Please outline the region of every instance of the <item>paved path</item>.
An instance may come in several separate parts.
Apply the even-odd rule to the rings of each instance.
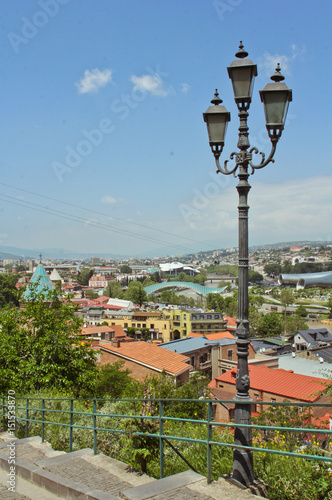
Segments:
[[[8,480],[7,472],[0,468],[0,499],[3,500],[58,500],[62,497],[55,495],[50,492],[31,483],[19,477],[16,477],[16,483],[15,492],[9,491],[7,485],[7,478]]]
[[[9,491],[7,486],[8,451],[7,443],[10,439],[8,435],[2,434],[0,438],[0,461],[4,469],[0,469],[0,500],[50,500],[74,498],[96,500],[168,500],[252,500],[257,497],[248,490],[242,490],[222,478],[208,485],[205,477],[191,471],[181,473],[159,480],[150,477],[134,470],[125,464],[102,454],[94,456],[91,448],[70,453],[66,453],[54,451],[48,443],[42,443],[40,437],[17,440],[15,445],[16,459],[16,465],[15,492]],[[31,479],[28,481],[22,477]]]

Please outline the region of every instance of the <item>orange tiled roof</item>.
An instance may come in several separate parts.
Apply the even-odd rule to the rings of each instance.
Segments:
[[[186,370],[189,370],[190,365],[186,363],[190,360],[188,357],[178,353],[173,352],[153,344],[139,341],[140,342],[125,343],[121,343],[120,347],[116,347],[110,343],[104,343],[99,347],[102,349],[113,353],[117,355],[150,367],[160,372],[163,370],[173,375],[177,375]]]
[[[227,331],[221,331],[223,332],[219,332],[208,334],[195,333],[193,332],[188,335],[188,337],[203,337],[203,336],[209,340],[215,340],[227,338],[230,339],[235,339],[234,335],[231,333]]]
[[[237,326],[236,322],[236,319],[231,317],[226,316],[223,317],[227,322],[226,326],[228,329],[235,330]]]
[[[228,331],[222,331],[224,332],[219,332],[215,333],[207,334],[204,336],[209,340],[214,340],[227,338],[230,339],[235,339],[234,335]]]
[[[327,381],[321,378],[297,374],[283,369],[271,369],[264,365],[260,366],[249,365],[250,385],[251,389],[267,392],[278,395],[285,398],[289,398],[313,402],[319,397],[320,393],[324,391],[326,387],[323,385]],[[216,381],[235,384],[235,380],[236,368],[216,377]]]
[[[89,325],[86,327],[81,327],[82,334],[87,335],[102,333],[114,332],[114,337],[126,337],[126,335],[122,326],[121,325],[103,326],[99,326]]]

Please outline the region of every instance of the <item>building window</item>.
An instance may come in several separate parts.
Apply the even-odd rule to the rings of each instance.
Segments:
[[[136,324],[134,323],[132,323],[132,327],[135,328],[136,326]]]
[[[151,329],[154,329],[154,324],[151,323],[150,326]]]
[[[207,319],[212,319],[212,316],[211,315],[207,315]]]
[[[146,324],[143,324],[143,328],[146,328]]]
[[[276,402],[276,399],[272,398],[271,397],[271,402],[274,403]]]
[[[231,361],[232,361],[233,354],[233,350],[231,349],[229,350],[228,351],[228,360]]]

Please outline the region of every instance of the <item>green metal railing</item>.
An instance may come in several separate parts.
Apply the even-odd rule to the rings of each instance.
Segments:
[[[105,432],[117,434],[129,434],[128,429],[116,427],[116,422],[113,427],[102,427],[101,420],[106,418],[111,420],[121,419],[129,421],[148,421],[155,422],[158,426],[158,432],[142,432],[135,430],[131,435],[153,438],[159,440],[159,456],[160,478],[164,477],[164,444],[166,443],[194,470],[194,468],[173,445],[170,441],[198,443],[206,446],[207,454],[206,463],[207,481],[211,483],[212,457],[212,446],[234,448],[234,443],[230,443],[212,440],[212,428],[228,428],[233,429],[237,427],[243,428],[248,427],[266,432],[271,431],[303,433],[311,435],[322,434],[328,437],[332,434],[331,430],[316,428],[257,425],[234,424],[233,422],[217,422],[213,420],[213,405],[220,404],[234,404],[234,400],[188,399],[121,399],[117,400],[99,399],[43,398],[25,398],[15,397],[15,420],[17,427],[25,436],[29,438],[29,424],[40,424],[41,440],[45,441],[45,427],[50,425],[68,428],[69,434],[69,452],[73,451],[74,429],[81,429],[92,431],[93,437],[93,450],[96,455],[98,451],[98,433]],[[100,413],[99,407],[107,402],[129,402],[139,405],[141,409],[143,404],[153,404],[159,415],[145,414],[128,414]],[[165,434],[165,423],[172,422],[186,422],[206,427],[206,439],[201,439]],[[191,419],[168,416],[167,411],[172,403],[180,403],[195,403],[199,405],[207,405],[206,419]],[[298,452],[281,450],[255,446],[242,446],[236,445],[236,449],[246,449],[261,453],[267,453],[332,463],[332,454],[326,451],[320,455],[314,455],[306,453],[302,450]],[[332,403],[315,403],[265,402],[259,401],[259,405],[298,407],[325,407],[332,407]],[[2,413],[3,428],[7,428],[9,414],[13,414],[13,403],[8,401],[7,396],[1,396],[0,401]],[[75,424],[75,417],[82,415],[91,419],[91,425],[81,425]],[[67,422],[47,420],[47,415],[56,414],[66,417]],[[55,409],[49,407],[52,402],[66,402],[68,409]],[[78,411],[74,409],[77,402],[84,402],[90,409],[86,411]],[[35,418],[37,413],[40,418]]]

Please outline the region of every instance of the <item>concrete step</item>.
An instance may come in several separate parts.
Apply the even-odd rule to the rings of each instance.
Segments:
[[[218,481],[208,485],[205,477],[192,471],[187,471],[165,478],[157,480],[146,475],[121,462],[101,454],[93,455],[93,451],[89,448],[69,453],[58,452],[52,449],[49,443],[42,443],[40,437],[29,438],[15,441],[8,435],[0,434],[0,498],[14,500],[53,500],[53,498],[89,500],[143,500],[147,499],[162,500],[252,500],[256,497],[248,489],[242,490],[222,478]],[[1,488],[1,483],[5,487],[3,481],[4,475],[9,469],[10,451],[13,447],[15,451],[15,473],[17,477],[16,483],[22,485],[20,492],[17,488],[15,494],[5,489],[6,494],[20,495],[24,496],[3,496]],[[28,487],[38,488],[33,495],[29,496]]]

